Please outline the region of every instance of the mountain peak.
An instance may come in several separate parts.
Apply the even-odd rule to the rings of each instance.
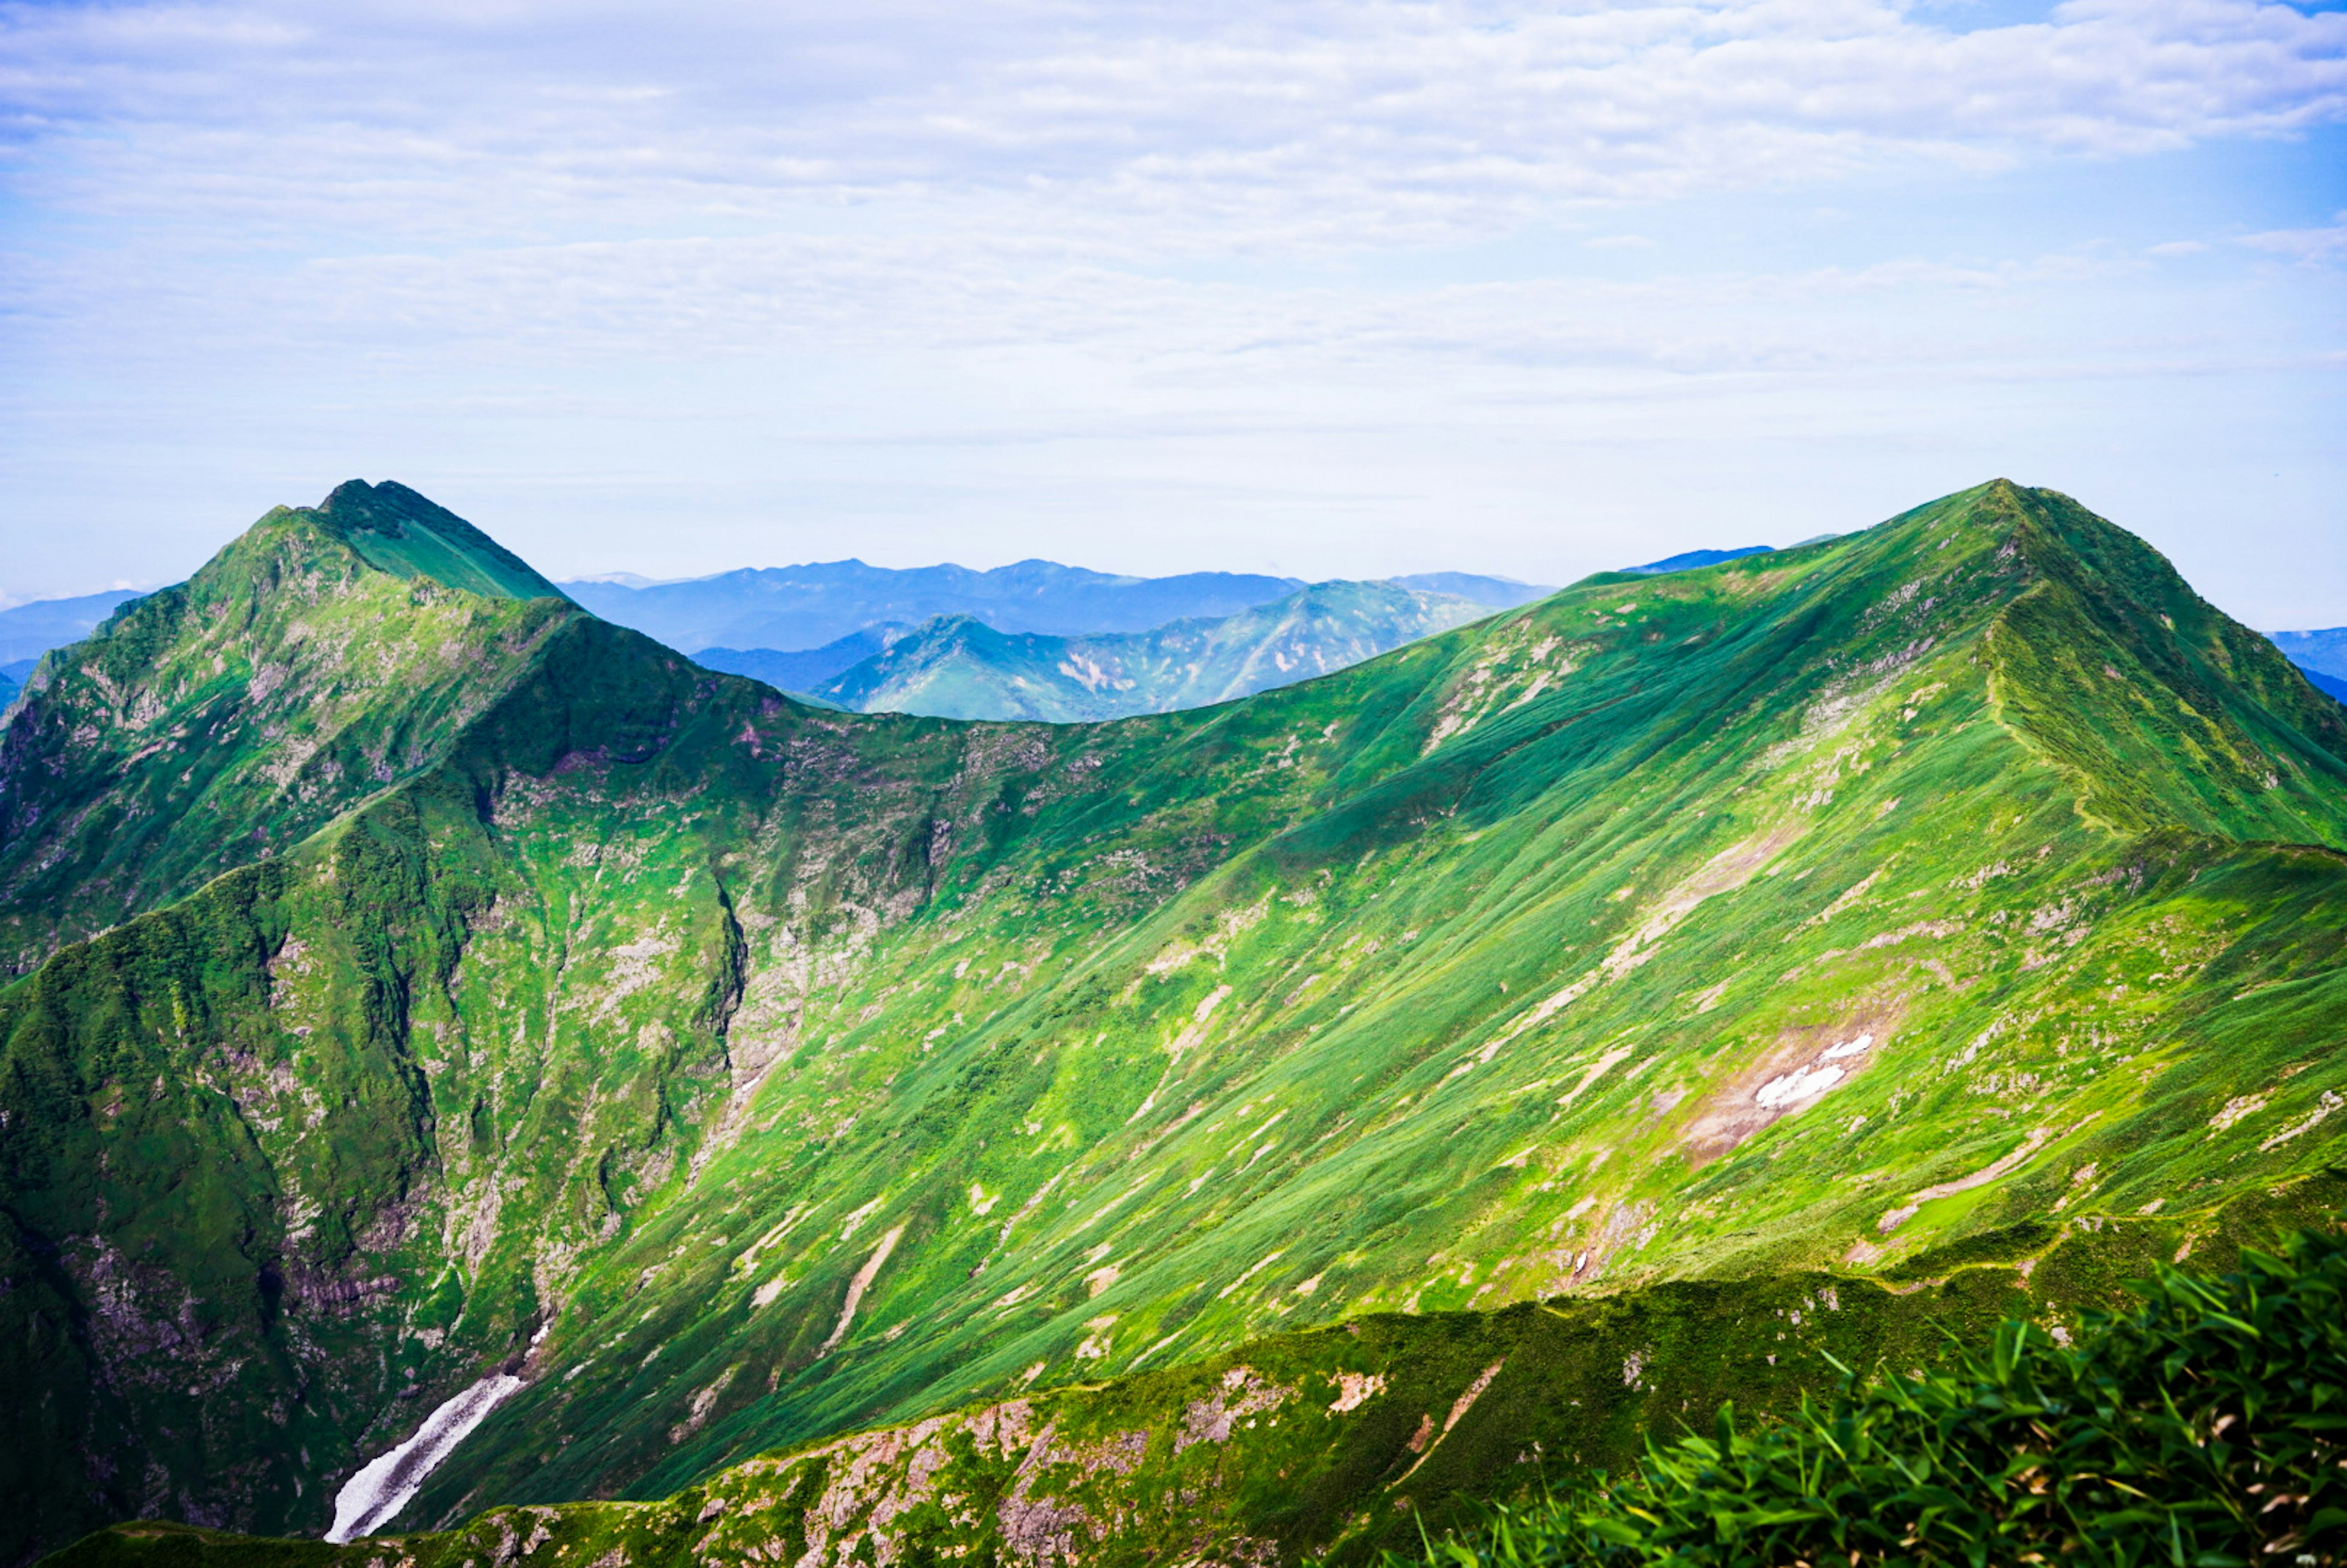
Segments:
[[[428,765],[503,685],[528,669],[540,642],[583,614],[538,574],[472,526],[404,486],[352,481],[314,508],[274,508],[185,581],[137,599],[84,640],[47,652],[0,726],[0,979],[29,965],[60,943],[180,897],[234,863],[278,854],[366,794]],[[419,578],[461,591],[418,594]]]
[[[337,487],[310,516],[376,568],[407,578],[425,577],[449,587],[489,597],[521,599],[567,597],[560,589],[477,528],[408,487],[388,480],[374,485],[356,477]]]

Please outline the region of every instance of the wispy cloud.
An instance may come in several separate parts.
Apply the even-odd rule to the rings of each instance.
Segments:
[[[2270,231],[2242,237],[2239,242],[2253,249],[2280,255],[2308,264],[2317,264],[2347,258],[2347,212],[2342,212],[2335,223],[2320,227]]]
[[[2220,136],[2286,134],[2347,113],[2347,15],[2242,0],[2068,0],[2042,23],[1955,33],[1871,0],[1737,0],[1543,10],[1479,5],[1332,4],[1172,6],[1020,3],[840,7],[676,5],[646,10],[515,4],[464,13],[354,5],[16,5],[5,14],[18,181],[36,195],[91,209],[433,239],[794,219],[802,204],[905,197],[997,205],[1154,246],[1376,242],[1509,226],[1563,203],[1643,200],[1918,163],[1982,166],[2052,154],[2116,155]]]

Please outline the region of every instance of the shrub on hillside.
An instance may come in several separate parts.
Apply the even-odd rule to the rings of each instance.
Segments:
[[[2239,1271],[2211,1281],[2169,1268],[2136,1289],[2146,1304],[2128,1316],[2091,1316],[2068,1345],[2031,1324],[2007,1323],[1985,1354],[1963,1353],[1940,1370],[1881,1379],[1750,1431],[1737,1431],[1732,1409],[1720,1412],[1715,1433],[1654,1446],[1633,1476],[1492,1512],[1478,1530],[1428,1549],[1430,1568],[1663,1564],[1806,1568],[1880,1563],[2136,1565],[2333,1564],[2347,1563],[2347,1243],[2335,1235],[2303,1232],[2275,1255],[2245,1252]]]

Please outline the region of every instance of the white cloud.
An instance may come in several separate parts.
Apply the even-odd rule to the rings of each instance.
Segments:
[[[2322,227],[2271,231],[2242,237],[2240,243],[2254,249],[2284,256],[2306,264],[2316,264],[2347,257],[2347,212],[2342,212],[2334,224]]]
[[[2045,23],[1952,33],[1877,0],[1717,0],[1566,9],[1382,3],[1174,6],[1020,4],[815,8],[682,4],[648,12],[515,4],[474,14],[355,5],[174,4],[8,8],[4,91],[17,111],[18,179],[37,196],[78,207],[435,239],[661,229],[794,218],[803,204],[907,198],[1003,203],[1053,226],[1103,227],[1153,246],[1378,242],[1511,226],[1563,203],[1639,200],[1918,164],[1985,167],[2047,154],[2136,152],[2219,136],[2286,134],[2347,113],[2347,15],[2245,0],[2066,0]]]

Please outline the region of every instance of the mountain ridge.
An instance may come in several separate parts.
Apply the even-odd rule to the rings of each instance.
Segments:
[[[1071,727],[815,712],[548,600],[507,609],[539,632],[416,760],[294,845],[57,955],[0,994],[0,1108],[43,1138],[4,1140],[0,1380],[29,1420],[0,1485],[45,1532],[139,1503],[55,1457],[97,1454],[188,1518],[315,1529],[327,1485],[485,1370],[526,1356],[533,1377],[436,1471],[405,1518],[446,1521],[496,1501],[661,1493],[760,1451],[969,1402],[1204,1358],[1273,1328],[1828,1266],[1870,1275],[2048,1215],[2198,1211],[2321,1166],[2342,1071],[2322,1050],[2347,948],[2347,720],[2263,641],[2205,607],[2148,549],[2063,497],[1999,483],[1946,497],[1850,538],[1653,579],[1603,579],[1322,678],[1210,710]],[[92,712],[138,682],[34,692],[10,722],[0,797]],[[351,600],[407,617],[446,610],[434,591],[359,579]],[[174,1334],[200,1398],[144,1378],[136,1352]],[[109,1154],[167,1135],[179,1151],[158,1171]],[[185,762],[112,761],[117,792]],[[186,627],[142,622],[168,669]]]
[[[89,640],[45,655],[25,683],[25,700],[0,737],[0,974],[20,972],[65,936],[86,934],[191,890],[218,869],[221,845],[297,839],[358,799],[429,761],[428,731],[497,689],[497,667],[515,671],[562,599],[514,599],[499,584],[529,585],[494,554],[465,555],[471,542],[432,512],[352,510],[373,497],[343,486],[323,509],[275,509],[188,580],[119,606]],[[185,753],[190,767],[174,779],[149,760]],[[122,854],[123,834],[158,845],[151,857]],[[255,631],[282,621],[285,633],[256,643]]]

